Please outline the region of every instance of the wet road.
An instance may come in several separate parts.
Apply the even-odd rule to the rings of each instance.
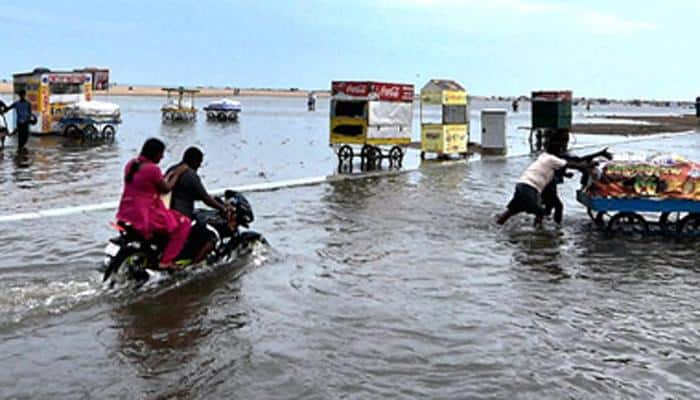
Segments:
[[[530,159],[525,157],[442,167],[427,165],[413,172],[248,195],[258,217],[253,228],[264,233],[270,244],[239,264],[161,282],[136,291],[106,290],[97,269],[112,210],[1,225],[0,241],[0,398],[507,398],[694,398],[700,388],[697,372],[700,317],[696,297],[700,284],[697,242],[657,238],[609,238],[595,231],[583,208],[574,202],[575,178],[559,191],[566,204],[565,225],[533,229],[529,217],[515,217],[504,227],[495,226],[493,216],[509,201],[515,181]],[[696,134],[614,146],[613,151],[672,151],[700,160]],[[44,185],[34,175],[28,184],[36,189],[9,191],[2,208],[46,190],[48,199],[59,206],[74,204],[57,190],[60,179],[54,176]],[[122,159],[131,141],[124,139],[113,148],[78,150]],[[96,186],[106,170],[74,185]],[[92,190],[106,196],[114,188],[107,184]],[[225,162],[215,157],[207,167],[208,171]],[[328,157],[326,146],[309,157]],[[280,175],[298,172],[268,167]],[[72,149],[54,151],[68,158]],[[2,186],[19,185],[10,178]]]

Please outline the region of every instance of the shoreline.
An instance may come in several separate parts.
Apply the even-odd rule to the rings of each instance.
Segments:
[[[236,88],[192,87],[200,91],[195,97],[261,97],[265,96],[274,97],[293,97],[306,98],[311,91],[299,89],[246,88]],[[123,96],[146,97],[166,97],[166,92],[163,91],[160,86],[132,85],[114,85],[107,90],[96,90],[92,93],[97,97]],[[12,95],[13,89],[11,82],[2,82],[0,85],[0,94]],[[326,97],[330,96],[330,91],[312,91],[319,97]]]
[[[664,133],[678,133],[698,130],[700,127],[700,119],[694,115],[687,114],[678,116],[668,115],[648,116],[650,115],[615,115],[603,116],[605,119],[629,121],[629,123],[583,123],[573,124],[571,132],[575,134],[610,135],[643,136]],[[636,122],[644,122],[645,124],[634,123]]]

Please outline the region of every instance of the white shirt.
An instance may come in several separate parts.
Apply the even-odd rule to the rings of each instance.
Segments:
[[[548,153],[542,153],[525,171],[517,182],[527,184],[536,188],[541,193],[549,182],[553,179],[555,171],[565,166],[568,163],[563,159],[557,157]]]

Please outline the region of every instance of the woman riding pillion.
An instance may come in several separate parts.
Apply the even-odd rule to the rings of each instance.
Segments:
[[[182,165],[164,176],[157,165],[163,157],[165,146],[159,139],[151,138],[145,142],[138,157],[128,162],[125,168],[124,187],[116,217],[118,221],[127,223],[147,240],[151,239],[154,234],[164,234],[168,236],[168,241],[159,264],[160,268],[175,268],[174,262],[184,245],[191,229],[191,222],[189,218],[174,210],[169,210],[162,201],[161,195],[170,192],[180,176],[189,167]]]

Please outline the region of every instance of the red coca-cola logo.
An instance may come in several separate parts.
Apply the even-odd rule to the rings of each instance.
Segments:
[[[401,87],[395,86],[380,86],[377,91],[378,95],[382,98],[399,98],[401,93],[400,88]]]
[[[349,94],[350,95],[363,95],[367,93],[367,85],[365,84],[348,84],[345,88],[345,93]]]

